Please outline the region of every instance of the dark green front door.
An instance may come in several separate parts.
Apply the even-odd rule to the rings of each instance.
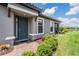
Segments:
[[[28,38],[28,19],[24,17],[18,17],[18,29],[17,27],[18,36],[17,40],[23,40]]]

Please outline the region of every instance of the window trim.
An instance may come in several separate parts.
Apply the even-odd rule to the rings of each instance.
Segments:
[[[37,18],[37,34],[44,34],[44,18]],[[39,19],[43,20],[43,32],[42,33],[38,33],[38,21]]]
[[[50,21],[50,26],[51,28],[51,23],[53,23],[53,31],[50,30],[50,33],[54,33],[54,21]]]

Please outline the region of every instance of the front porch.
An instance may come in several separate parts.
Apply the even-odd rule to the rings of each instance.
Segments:
[[[34,10],[32,10],[26,7],[24,7],[18,4],[8,4],[8,8],[11,9],[7,12],[9,12],[9,16],[11,16],[10,13],[11,10],[14,14],[14,35],[16,39],[15,38],[14,42],[18,42],[27,40],[32,39],[31,35],[29,34],[35,34],[34,23],[35,20],[38,15],[38,12]]]

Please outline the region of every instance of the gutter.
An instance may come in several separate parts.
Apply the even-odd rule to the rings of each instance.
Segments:
[[[43,10],[35,6],[30,3],[17,3],[23,6],[27,7],[33,10],[38,11],[38,13],[39,13]]]
[[[61,21],[54,19],[46,15],[44,15],[40,13],[39,12],[39,16],[42,17],[55,21],[60,23]]]

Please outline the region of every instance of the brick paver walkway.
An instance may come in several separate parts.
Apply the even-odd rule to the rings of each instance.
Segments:
[[[7,54],[3,55],[4,56],[20,56],[23,52],[28,51],[34,51],[35,52],[37,48],[38,45],[40,45],[36,42],[32,42],[28,43],[24,42],[24,43],[19,44],[15,46],[14,45],[14,50],[11,52]]]

